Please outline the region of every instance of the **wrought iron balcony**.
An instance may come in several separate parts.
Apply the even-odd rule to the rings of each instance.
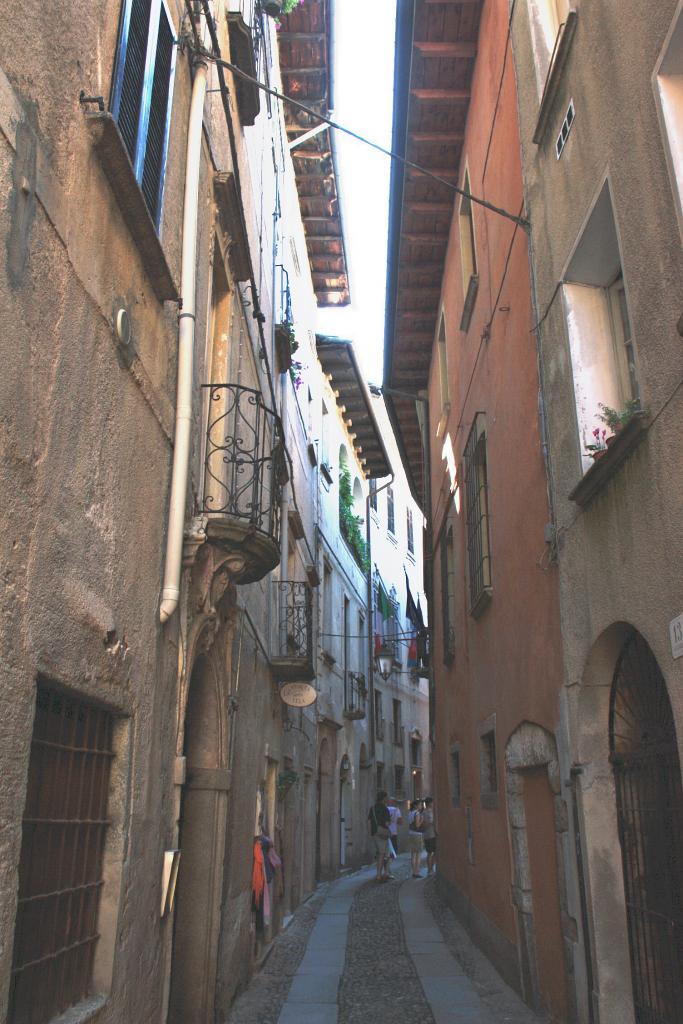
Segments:
[[[202,513],[207,519],[206,533],[210,541],[233,553],[234,572],[238,582],[243,584],[263,579],[280,561],[280,526],[282,487],[288,478],[280,418],[265,406],[260,391],[234,384],[205,384],[209,394],[205,465],[205,483]]]
[[[345,687],[345,696],[344,717],[351,720],[364,719],[366,714],[367,689],[365,677],[362,673],[350,672],[346,674]]]
[[[307,582],[275,581],[273,585],[274,591],[276,614],[273,621],[273,638],[271,646],[271,667],[280,681],[306,681],[315,678],[315,670],[313,662],[313,630],[312,591]]]

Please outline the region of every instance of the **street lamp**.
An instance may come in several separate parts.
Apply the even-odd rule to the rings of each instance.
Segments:
[[[375,661],[377,670],[385,682],[389,679],[393,665],[393,653],[386,644],[382,644],[375,657]]]

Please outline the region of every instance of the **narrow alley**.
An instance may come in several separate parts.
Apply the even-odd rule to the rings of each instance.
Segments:
[[[224,1024],[393,1024],[397,1020],[405,1024],[539,1024],[540,1020],[502,980],[483,954],[475,947],[439,894],[436,876],[411,879],[408,855],[404,854],[394,863],[394,878],[385,885],[377,884],[372,866],[323,885],[294,915],[287,929],[277,937],[262,970],[237,1000]]]

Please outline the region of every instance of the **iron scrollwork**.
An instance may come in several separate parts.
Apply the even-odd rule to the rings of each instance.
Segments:
[[[207,515],[230,516],[245,522],[254,530],[279,542],[282,488],[288,477],[286,466],[281,425],[278,415],[264,405],[260,391],[234,384],[205,384],[209,391],[209,407],[205,464],[205,489],[202,512]]]
[[[275,585],[278,598],[278,657],[303,659],[310,663],[312,659],[312,598],[310,586],[304,582],[278,581]]]

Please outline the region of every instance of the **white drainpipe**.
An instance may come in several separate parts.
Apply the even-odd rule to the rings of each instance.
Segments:
[[[175,611],[179,603],[186,498],[188,477],[192,412],[193,364],[195,336],[195,290],[199,179],[204,102],[207,82],[207,64],[200,61],[195,66],[188,130],[182,237],[181,278],[182,309],[179,318],[177,396],[172,475],[164,583],[160,607],[160,620],[164,624]]]

